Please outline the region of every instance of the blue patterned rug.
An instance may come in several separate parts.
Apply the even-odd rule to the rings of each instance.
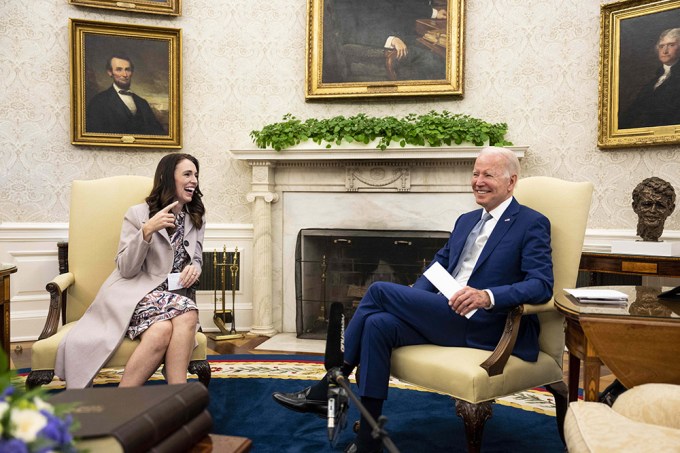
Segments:
[[[340,452],[355,437],[350,425],[359,418],[358,408],[350,406],[347,426],[341,433],[337,446],[333,448],[327,438],[326,421],[313,415],[292,412],[276,404],[270,396],[275,391],[292,392],[308,386],[324,376],[323,358],[319,356],[255,354],[209,356],[212,374],[209,409],[214,419],[213,433],[246,437],[253,441],[253,453],[309,453]],[[390,383],[390,394],[382,412],[388,419],[385,429],[401,453],[467,452],[462,419],[456,416],[454,401],[449,397],[394,380]],[[565,450],[557,432],[552,395],[540,387],[498,400],[493,406],[493,414],[484,427],[482,452],[541,453],[561,453]],[[111,385],[119,382],[121,369],[104,369],[95,380],[95,385]],[[63,383],[55,380],[46,388],[55,389],[63,388]],[[159,384],[163,379],[159,371],[152,378],[151,384]],[[24,380],[28,370],[19,370],[18,380]]]
[[[213,375],[210,387],[210,409],[215,421],[213,432],[221,434],[249,437],[253,442],[253,453],[283,452],[296,453],[339,452],[355,437],[350,425],[359,418],[359,410],[351,405],[348,416],[348,425],[341,434],[337,448],[332,448],[327,438],[326,421],[313,415],[292,412],[276,404],[270,396],[275,391],[292,392],[307,386],[325,375],[322,358],[314,356],[278,355],[209,356]],[[389,419],[384,427],[401,453],[467,452],[463,423],[455,413],[454,401],[449,397],[394,380],[383,413]],[[534,389],[498,401],[493,407],[493,417],[485,424],[482,452],[543,453],[562,453],[564,448],[556,428],[552,395],[542,389]]]

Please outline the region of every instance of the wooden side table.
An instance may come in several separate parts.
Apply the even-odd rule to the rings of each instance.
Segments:
[[[621,307],[580,304],[566,294],[556,294],[555,307],[566,316],[566,343],[569,353],[569,370],[568,381],[570,402],[576,400],[580,373],[580,362],[584,361],[584,400],[597,401],[599,397],[600,366],[605,364],[626,388],[650,382],[680,384],[680,361],[676,360],[680,353],[680,301],[658,299],[661,288],[638,286],[619,286],[601,287],[596,289],[614,289],[628,294],[628,303]]]
[[[16,272],[17,270],[16,266],[8,264],[0,264],[0,308],[2,315],[2,320],[0,323],[0,340],[2,348],[7,358],[7,362],[9,367],[10,351],[10,275]]]
[[[582,271],[590,272],[589,284],[594,286],[601,284],[600,274],[611,274],[644,276],[673,277],[680,277],[680,257],[670,257],[639,255],[631,255],[604,253],[587,252],[583,252],[580,261],[579,270]]]

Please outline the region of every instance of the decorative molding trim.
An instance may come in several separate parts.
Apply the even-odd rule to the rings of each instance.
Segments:
[[[0,225],[0,242],[29,242],[58,241],[65,240],[68,236],[68,223],[24,223],[2,222]]]
[[[401,167],[388,167],[380,165],[375,165],[368,167],[346,166],[346,190],[350,192],[356,192],[362,190],[379,190],[381,191],[392,190],[400,192],[407,192],[411,190],[410,172],[409,168]]]
[[[283,163],[296,162],[323,161],[323,166],[337,166],[339,161],[383,161],[439,160],[474,160],[483,147],[477,146],[459,146],[430,148],[424,147],[388,148],[384,150],[368,147],[361,147],[355,144],[349,144],[345,147],[326,149],[312,142],[307,149],[288,149],[281,151],[277,151],[265,149],[253,149],[229,150],[235,159],[248,161],[252,165],[257,162],[270,162]],[[512,146],[507,148],[514,151],[521,160],[529,146]]]
[[[15,258],[19,259],[24,258],[30,258],[41,257],[50,259],[58,254],[56,247],[56,245],[54,250],[50,249],[40,250],[14,250],[8,251],[8,254]]]
[[[266,203],[273,203],[279,201],[279,195],[275,192],[266,191],[264,192],[250,192],[246,195],[246,199],[249,203],[253,203],[258,197],[263,199]]]

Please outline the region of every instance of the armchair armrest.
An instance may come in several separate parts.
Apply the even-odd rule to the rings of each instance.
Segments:
[[[554,298],[551,298],[550,300],[542,304],[535,305],[533,304],[527,304],[523,305],[524,309],[523,310],[523,315],[536,314],[553,311],[555,310],[554,303]]]
[[[510,356],[515,344],[517,338],[519,325],[524,309],[525,305],[520,305],[508,313],[503,333],[496,347],[492,353],[480,366],[487,371],[489,376],[495,376],[501,374]]]
[[[539,305],[527,304],[518,306],[508,313],[503,333],[496,347],[492,353],[480,366],[487,371],[489,376],[495,376],[502,373],[515,345],[518,333],[521,316],[555,310],[553,300],[552,299],[547,302]]]
[[[45,289],[51,293],[54,291],[59,295],[71,285],[75,282],[75,277],[72,272],[69,272],[58,275],[49,282],[48,282]]]
[[[50,302],[47,316],[43,330],[38,339],[43,339],[52,336],[58,329],[60,317],[65,307],[66,289],[75,282],[75,278],[72,273],[68,272],[57,276],[51,281],[46,284],[46,289],[50,294]]]

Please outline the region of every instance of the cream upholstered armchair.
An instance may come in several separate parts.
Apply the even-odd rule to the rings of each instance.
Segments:
[[[619,395],[611,407],[603,403],[578,401],[572,402],[567,412],[564,429],[567,446],[570,453],[603,453],[607,452],[625,453],[652,452],[680,452],[680,385],[653,383],[635,386]]]
[[[456,401],[456,412],[464,421],[469,452],[480,451],[484,423],[492,414],[492,402],[498,398],[543,385],[555,396],[558,430],[564,440],[562,426],[567,407],[567,389],[563,379],[564,326],[563,319],[551,301],[541,305],[523,305],[509,313],[502,338],[493,352],[471,348],[428,345],[408,346],[394,349],[392,359],[392,375],[399,379],[452,396]],[[514,193],[519,202],[546,215],[551,222],[551,240],[556,292],[575,285],[593,187],[589,182],[571,182],[549,177],[529,177],[519,181]],[[538,313],[541,329],[539,338],[540,350],[537,362],[527,362],[511,355],[521,315]]]
[[[113,270],[124,214],[130,206],[144,202],[152,187],[152,178],[138,176],[116,176],[97,180],[83,181],[75,180],[72,185],[69,226],[69,242],[58,243],[59,275],[45,286],[50,294],[50,305],[45,325],[39,339],[32,346],[31,369],[25,385],[30,388],[52,382],[58,344],[65,335],[81,317],[93,300],[101,285]],[[198,345],[193,351],[188,372],[197,375],[199,380],[207,386],[210,380],[210,369],[207,359],[207,342],[204,334],[198,331],[196,338]],[[104,367],[123,367],[140,341],[125,339]],[[59,328],[60,318],[63,325]]]

